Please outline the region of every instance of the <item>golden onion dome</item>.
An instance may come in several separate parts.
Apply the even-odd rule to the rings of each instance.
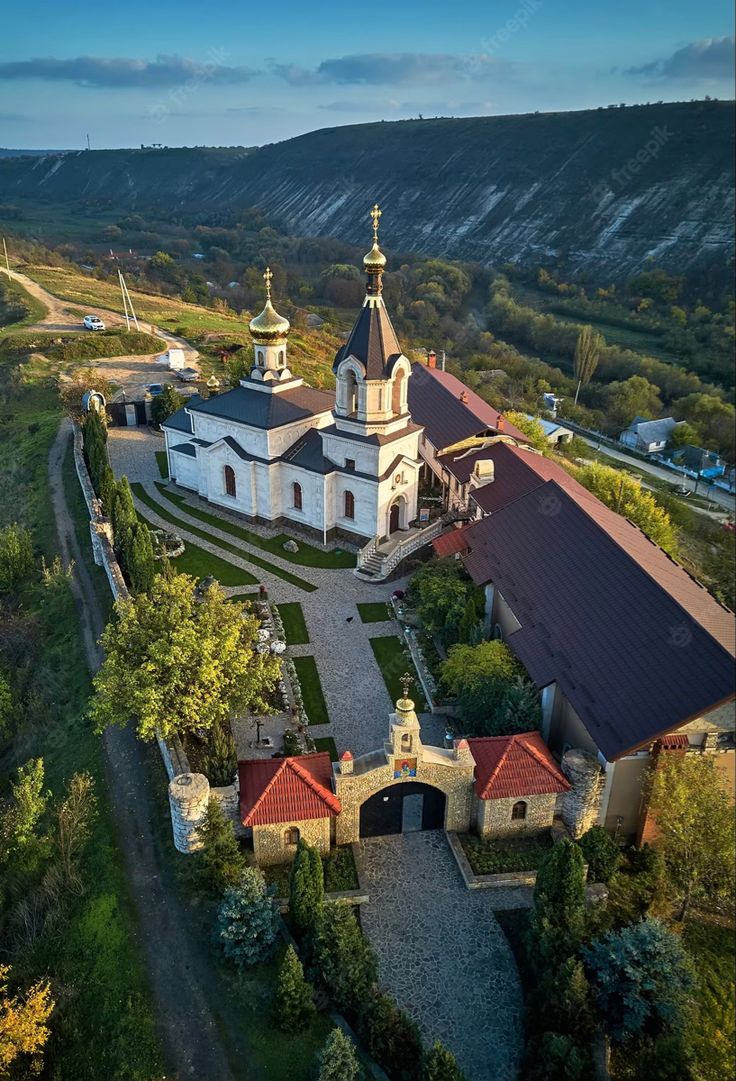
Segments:
[[[364,256],[363,263],[365,269],[368,271],[384,270],[387,261],[386,257],[375,241],[370,251]]]
[[[268,266],[263,276],[266,286],[266,303],[262,312],[251,320],[249,325],[250,331],[255,341],[261,344],[268,344],[288,335],[290,328],[290,322],[278,313],[273,306],[271,300],[271,282],[273,275]]]

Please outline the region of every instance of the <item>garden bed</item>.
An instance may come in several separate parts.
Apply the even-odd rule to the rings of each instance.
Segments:
[[[325,892],[340,892],[360,888],[351,845],[343,845],[333,849],[328,856],[322,856]],[[291,864],[281,864],[262,868],[267,884],[276,886],[275,896],[289,898],[289,880]]]
[[[484,839],[471,834],[458,834],[463,851],[475,875],[500,874],[514,872],[536,871],[552,847],[553,841],[548,831],[532,835],[503,839]]]

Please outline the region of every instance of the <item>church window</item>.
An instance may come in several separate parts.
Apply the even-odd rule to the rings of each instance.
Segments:
[[[236,484],[236,478],[233,468],[229,465],[225,465],[224,470],[224,477],[225,491],[228,496],[235,498],[237,493]]]
[[[354,471],[355,469],[356,463],[355,459],[345,458],[345,466],[346,470]]]
[[[293,484],[293,505],[294,509],[301,511],[303,508],[302,487],[299,483],[295,482]]]
[[[300,830],[296,827],[289,827],[284,832],[284,846],[294,846],[298,845],[300,837]]]
[[[512,806],[511,819],[514,820],[525,820],[527,812],[527,803],[524,801],[518,801]]]
[[[412,738],[410,734],[404,733],[401,738],[401,749],[402,753],[411,752],[412,748]]]
[[[399,416],[402,412],[403,386],[405,379],[405,374],[403,369],[399,369],[393,381],[392,394],[392,413]]]
[[[344,518],[353,520],[355,516],[355,500],[352,491],[346,490],[344,494]]]
[[[285,365],[285,354],[283,350],[280,350],[278,357],[278,366],[282,369]]]
[[[257,350],[257,363],[258,367],[263,368],[264,364],[264,359],[262,350]]]

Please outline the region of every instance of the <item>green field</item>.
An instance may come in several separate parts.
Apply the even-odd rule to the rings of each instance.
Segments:
[[[400,680],[402,675],[407,672],[411,675],[413,681],[409,689],[409,697],[415,701],[417,713],[426,711],[427,705],[412,661],[405,653],[402,641],[398,636],[388,635],[370,638],[370,644],[390,697],[393,703],[404,696]]]
[[[279,603],[278,610],[283,623],[287,645],[297,645],[309,643],[309,636],[302,608],[298,602]]]
[[[246,571],[186,540],[184,553],[172,561],[172,566],[180,573],[188,574],[200,580],[211,575],[217,579],[221,585],[229,587],[258,584],[258,578]]]
[[[315,659],[312,655],[292,658],[301,687],[305,711],[312,725],[329,723],[329,716]]]

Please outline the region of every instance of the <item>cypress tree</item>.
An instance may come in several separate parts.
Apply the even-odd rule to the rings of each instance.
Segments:
[[[111,515],[113,502],[116,489],[116,483],[113,471],[107,462],[101,472],[99,488],[98,494],[102,502],[104,512],[109,518]]]
[[[328,1037],[322,1050],[317,1057],[317,1081],[360,1081],[362,1074],[358,1061],[354,1046],[349,1037],[338,1028],[334,1028]]]
[[[133,528],[124,531],[129,538],[126,560],[128,579],[131,590],[137,593],[150,591],[155,574],[155,564],[150,532],[144,524],[138,522]]]
[[[438,1041],[425,1055],[423,1071],[423,1081],[466,1081],[465,1076],[458,1065],[454,1055]]]
[[[284,1032],[299,1031],[308,1026],[316,1011],[311,986],[305,978],[302,965],[293,947],[289,944],[279,970],[276,994],[277,1024]]]
[[[134,526],[137,522],[137,516],[135,510],[131,488],[126,476],[122,476],[117,483],[112,505],[112,521],[114,533],[117,537],[118,532],[123,529],[125,525]]]
[[[313,929],[324,899],[324,878],[321,858],[317,850],[300,839],[291,869],[289,883],[289,915],[296,929],[302,935],[309,933]]]
[[[534,944],[532,955],[536,952],[543,964],[561,964],[568,958],[577,953],[583,936],[585,919],[585,875],[583,854],[579,846],[565,837],[555,845],[539,867],[534,894],[534,911],[530,928]]]
[[[351,1009],[357,1012],[369,998],[377,976],[377,964],[375,956],[367,940],[359,927],[350,905],[343,902],[328,902],[322,905],[314,930],[314,948],[316,960],[329,993],[338,1009]]]

